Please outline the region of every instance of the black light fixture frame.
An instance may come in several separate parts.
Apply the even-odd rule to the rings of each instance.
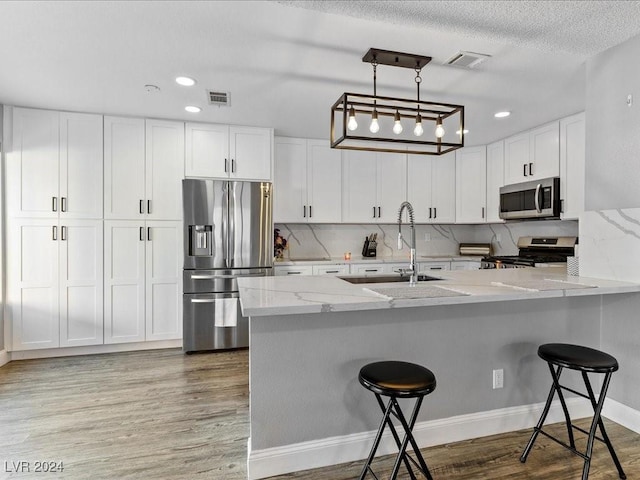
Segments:
[[[431,61],[431,57],[389,51],[371,48],[363,57],[362,61],[374,65],[374,73],[376,65],[386,65],[398,67],[411,68],[416,71],[417,99],[377,96],[375,90],[375,72],[374,76],[374,95],[370,95],[344,92],[331,108],[331,127],[330,138],[331,148],[341,149],[429,155],[441,155],[464,147],[464,106],[451,104],[431,102],[420,100],[420,70]],[[393,137],[391,131],[382,129],[375,135],[370,135],[368,130],[363,134],[348,130],[348,114],[352,107],[357,114],[371,116],[375,108],[379,118],[394,117],[399,114],[400,118],[415,120],[419,113],[423,124],[432,122],[434,129],[424,128],[424,137]],[[455,124],[456,140],[437,138],[433,132],[438,121],[444,122],[449,118],[448,128]]]

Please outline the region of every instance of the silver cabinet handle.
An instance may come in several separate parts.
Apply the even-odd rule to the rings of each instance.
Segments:
[[[228,161],[226,157],[224,160],[224,172],[226,173],[228,170]]]
[[[140,241],[144,241],[144,227],[140,226],[142,227],[139,227],[139,239]]]
[[[306,205],[304,205],[303,208],[303,218],[306,218]]]
[[[151,227],[147,227],[147,240],[150,241],[151,241]]]
[[[310,204],[309,209],[309,218],[313,217],[312,216],[312,207]]]
[[[57,226],[53,225],[55,226],[52,226],[52,240],[55,241],[57,240]]]
[[[144,201],[145,200],[141,199],[139,201],[139,212],[140,214],[144,214]]]
[[[433,217],[434,219],[437,218],[437,207],[434,207],[434,215]]]
[[[288,270],[287,275],[298,275],[303,273],[300,271],[289,271]]]
[[[431,219],[432,217],[432,207],[429,207],[429,217],[427,218]]]
[[[365,269],[365,272],[378,272],[378,270],[376,269]]]
[[[529,175],[532,176],[533,174],[533,163],[529,163]]]
[[[61,197],[61,210],[62,212],[66,212],[67,211],[66,198],[67,197]]]
[[[482,207],[482,217],[480,217],[484,219],[485,217],[485,207]]]
[[[541,213],[541,209],[540,205],[539,196],[541,189],[541,184],[537,184],[535,192],[535,199],[534,197],[536,211],[539,213]]]
[[[67,240],[66,236],[66,232],[67,228],[66,226],[62,226],[61,229],[61,239],[62,241],[66,241]]]
[[[191,303],[215,303],[216,301],[216,299],[190,299]]]
[[[151,200],[147,200],[147,213],[150,214],[151,214]]]
[[[523,164],[523,175],[526,176],[527,176],[527,164]]]
[[[381,218],[381,208],[380,206],[376,207],[378,208],[378,218]]]
[[[373,210],[373,218],[376,218],[376,208],[374,205]]]
[[[235,159],[232,159],[231,162],[231,172],[234,173],[235,173]]]
[[[327,270],[326,273],[339,273],[339,270]]]
[[[57,197],[52,197],[52,211],[55,212],[57,211]]]

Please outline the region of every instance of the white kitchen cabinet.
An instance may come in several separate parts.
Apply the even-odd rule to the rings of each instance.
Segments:
[[[407,180],[407,196],[414,209],[415,223],[455,223],[455,151],[441,156],[433,157],[421,155],[408,155]]]
[[[183,177],[184,151],[184,124],[180,122],[132,118],[104,117],[105,131],[105,219],[131,219],[180,220],[182,216],[181,181]]]
[[[353,274],[363,275],[374,274],[391,273],[391,269],[390,269],[388,264],[380,263],[367,263],[363,264],[350,264],[350,273]]]
[[[7,149],[6,172],[7,211],[10,217],[32,218],[95,219],[102,217],[103,191],[102,116],[97,115],[11,107],[6,107],[5,121],[10,144]]]
[[[403,154],[382,153],[365,151],[347,150],[343,156],[343,211],[342,218],[345,223],[396,223],[399,207],[406,198],[407,172],[407,155]]]
[[[487,182],[486,177],[486,146],[481,146],[477,147],[467,147],[456,151],[456,223],[484,223],[486,220],[486,186]]]
[[[430,261],[428,262],[418,262],[418,272],[423,273],[438,271],[445,271],[451,269],[451,262],[445,261]]]
[[[561,219],[577,219],[584,212],[585,190],[585,163],[586,159],[585,152],[585,113],[580,113],[560,120],[560,191],[562,206]]]
[[[105,222],[105,265],[104,296],[105,302],[104,343],[109,344],[181,338],[182,326],[182,255],[182,222],[172,221],[147,221],[115,220]]]
[[[186,136],[185,173],[186,177],[200,177],[239,180],[253,180],[272,181],[272,151],[273,129],[267,128],[234,126],[213,124],[187,123],[185,127]]]
[[[476,270],[480,269],[480,260],[474,261],[476,260],[468,260],[464,261],[451,261],[451,270]]]
[[[500,207],[499,203],[500,199],[499,194],[500,187],[504,186],[504,142],[500,141],[487,145],[486,156],[486,222],[491,223],[505,222],[499,216],[499,211]]]
[[[313,265],[291,265],[283,266],[275,265],[274,268],[274,276],[280,276],[303,275],[313,275]]]
[[[279,137],[275,141],[274,194],[274,221],[280,223],[339,223],[341,219],[342,172],[341,167],[342,159],[340,150],[331,149],[327,141]]]
[[[536,180],[549,177],[559,176],[559,157],[560,153],[559,142],[559,122],[555,121],[504,140],[505,170],[504,178],[505,184],[510,184]]]
[[[335,265],[313,265],[312,272],[313,275],[328,275],[332,276],[341,275],[345,275],[350,273],[350,266],[346,264],[337,264]]]
[[[9,221],[7,232],[9,254],[7,261],[7,305],[12,334],[11,347],[13,351],[100,344],[103,340],[103,264],[102,221],[69,219],[63,222],[51,219],[27,219],[20,218]]]

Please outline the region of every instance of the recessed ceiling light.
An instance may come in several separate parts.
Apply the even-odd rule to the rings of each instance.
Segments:
[[[494,114],[494,117],[497,118],[502,118],[507,117],[512,113],[508,111],[502,111]]]
[[[197,113],[201,112],[201,108],[196,106],[186,106],[185,109],[187,112],[192,113]]]
[[[184,76],[178,76],[180,77],[176,77],[175,81],[180,85],[185,86],[192,86],[196,84],[196,80],[192,78]]]

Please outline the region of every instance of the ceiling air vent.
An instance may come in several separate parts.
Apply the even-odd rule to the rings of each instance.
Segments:
[[[225,106],[230,106],[230,92],[209,91],[211,90],[207,91],[208,95],[208,100],[210,105]]]
[[[464,51],[460,51],[446,62],[445,61],[445,65],[449,65],[458,67],[463,68],[467,68],[471,69],[476,67],[487,59],[491,57],[490,55],[471,52]]]

